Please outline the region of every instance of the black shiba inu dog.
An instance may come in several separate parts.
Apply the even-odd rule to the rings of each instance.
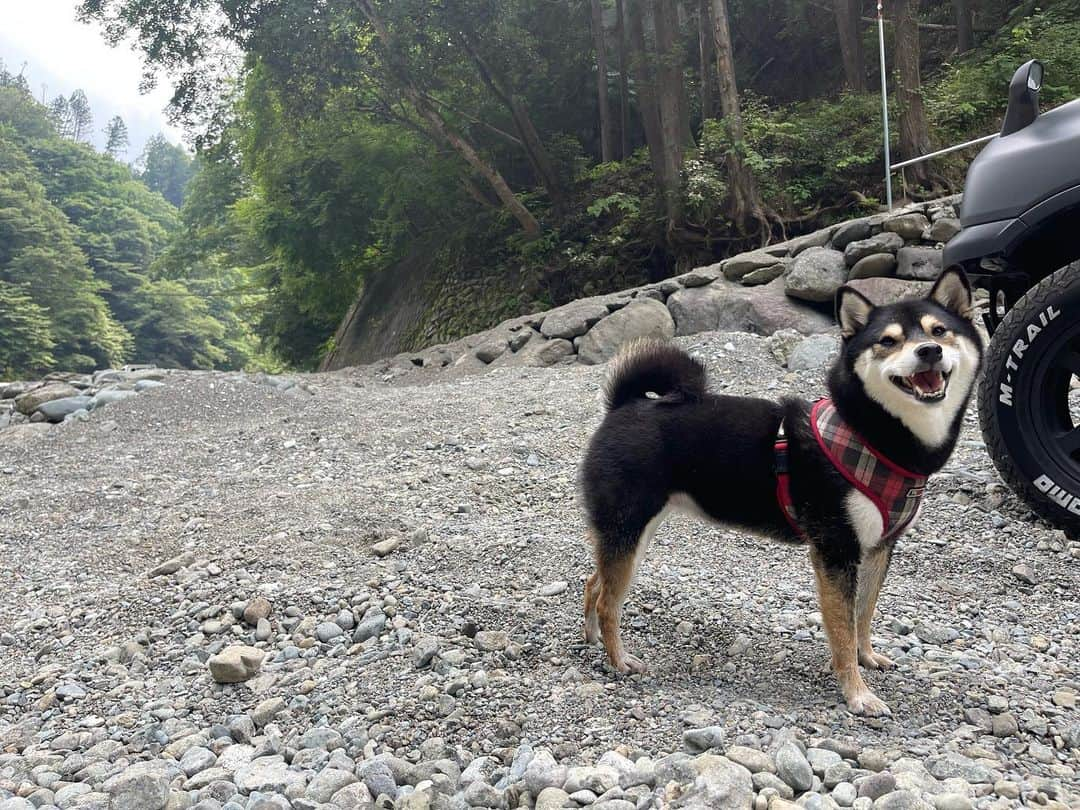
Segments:
[[[597,564],[585,587],[585,638],[591,644],[602,638],[611,665],[621,672],[642,672],[645,664],[625,651],[620,636],[621,609],[640,561],[667,512],[677,509],[782,540],[809,543],[834,671],[851,712],[879,716],[889,708],[867,688],[858,667],[890,668],[893,662],[871,649],[870,623],[896,539],[915,520],[926,477],[943,466],[953,450],[982,357],[982,343],[972,321],[973,305],[970,283],[961,271],[946,271],[927,296],[878,307],[851,287],[840,288],[835,302],[843,346],[828,376],[829,399],[814,404],[794,398],[780,402],[708,393],[703,365],[674,345],[659,341],[636,342],[614,360],[606,386],[607,415],[592,439],[582,466],[582,494]]]

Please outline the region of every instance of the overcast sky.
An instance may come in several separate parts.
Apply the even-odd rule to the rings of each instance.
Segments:
[[[41,99],[43,84],[47,99],[81,88],[87,94],[94,116],[94,144],[100,150],[104,145],[102,129],[114,115],[121,115],[128,128],[131,145],[124,159],[133,162],[142,151],[146,140],[161,131],[175,144],[182,140],[182,132],[169,124],[164,109],[173,91],[167,80],[161,80],[155,90],[145,95],[139,93],[138,87],[142,73],[140,56],[124,44],[114,49],[106,43],[96,26],[88,26],[77,21],[75,11],[77,0],[0,0],[0,57],[11,72],[16,73],[26,64],[25,74],[36,96]]]

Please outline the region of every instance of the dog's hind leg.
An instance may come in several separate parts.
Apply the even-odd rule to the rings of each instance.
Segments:
[[[593,589],[596,594],[596,612],[605,648],[612,666],[621,672],[643,672],[647,669],[641,660],[626,653],[621,640],[620,626],[625,599],[636,574],[637,568],[667,512],[662,507],[644,526],[630,542],[606,542],[601,533],[596,535],[596,551],[597,567]],[[586,613],[586,634],[588,634],[588,613]],[[586,585],[586,601],[590,591]]]
[[[857,638],[855,608],[856,588],[856,575],[854,570],[829,566],[816,553],[812,554],[822,615],[832,654],[832,665],[849,709],[855,714],[877,716],[890,713],[887,705],[873,694],[863,679],[857,663]]]
[[[600,625],[597,610],[597,604],[601,588],[599,572],[595,572],[588,577],[585,584],[584,595],[584,615],[585,619],[584,630],[584,636],[587,644],[596,644],[600,639]]]
[[[862,666],[873,669],[890,669],[896,666],[887,656],[874,652],[871,641],[871,625],[881,587],[890,563],[892,552],[892,545],[884,545],[867,553],[861,561],[857,572],[856,617],[858,652],[858,661]]]

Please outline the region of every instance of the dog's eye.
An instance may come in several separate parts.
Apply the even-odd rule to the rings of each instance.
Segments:
[[[883,336],[879,339],[878,344],[886,348],[895,346],[897,344],[897,340],[895,338],[888,336]]]
[[[943,326],[939,324],[933,328],[931,333],[933,337],[942,337],[947,333],[947,329]]]

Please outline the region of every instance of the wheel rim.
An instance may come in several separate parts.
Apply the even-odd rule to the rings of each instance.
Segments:
[[[1070,328],[1056,338],[1044,351],[1036,367],[1032,390],[1031,415],[1033,432],[1045,452],[1056,465],[1074,479],[1080,480],[1080,425],[1074,417],[1070,402],[1073,376],[1080,378],[1080,324]]]

